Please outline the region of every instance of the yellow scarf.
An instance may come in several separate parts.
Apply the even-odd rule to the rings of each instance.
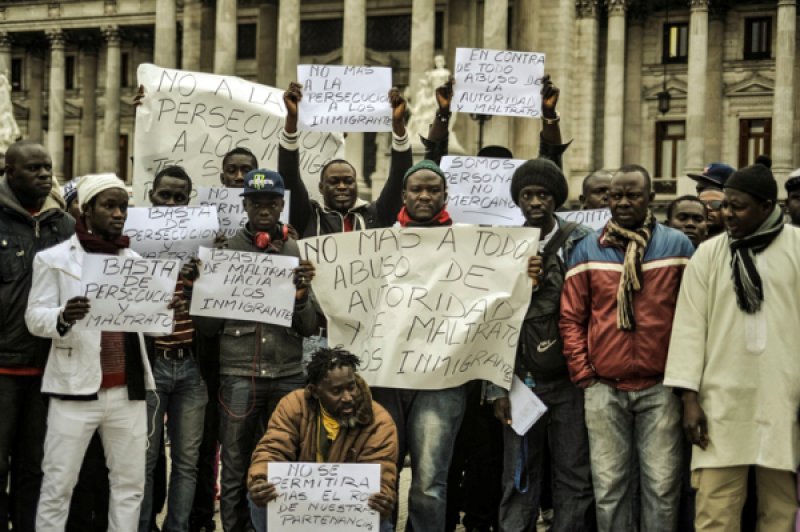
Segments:
[[[325,462],[327,458],[328,450],[331,442],[335,441],[338,436],[340,429],[340,423],[328,413],[320,401],[319,405],[321,414],[318,418],[318,444],[316,456],[317,462]],[[324,438],[323,435],[323,428],[324,430]]]

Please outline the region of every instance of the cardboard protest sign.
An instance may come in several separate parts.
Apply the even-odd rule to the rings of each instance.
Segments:
[[[172,258],[182,260],[195,256],[199,247],[213,245],[219,227],[216,206],[206,206],[144,207],[129,208],[124,230],[124,234],[130,238],[132,248],[145,258]]]
[[[197,194],[194,200],[196,204],[204,206],[212,205],[216,207],[217,211],[220,232],[230,239],[239,229],[244,227],[247,221],[247,214],[244,209],[241,195],[243,188],[209,187],[197,187]],[[284,207],[280,216],[280,222],[288,224],[291,192],[287,189],[284,194]]]
[[[303,96],[298,109],[298,131],[387,132],[392,130],[391,107],[388,94],[392,86],[392,70],[386,67],[355,66],[305,65],[298,65],[298,81],[303,85]]]
[[[287,327],[291,326],[295,297],[295,287],[293,283],[293,271],[299,264],[298,258],[273,254],[217,249],[200,248],[198,256],[202,263],[199,278],[194,282],[190,315],[244,320],[274,324]]]
[[[246,147],[254,153],[261,168],[277,168],[278,136],[283,127],[286,113],[282,98],[283,90],[254,83],[235,77],[161,68],[151,64],[141,64],[137,71],[138,83],[144,87],[144,97],[136,112],[134,176],[133,180],[134,204],[149,205],[148,195],[154,176],[165,166],[176,164],[183,166],[192,178],[195,187],[219,185],[223,155],[235,147]],[[317,196],[318,174],[323,165],[334,157],[343,142],[341,135],[328,133],[306,132],[300,135],[300,171],[313,198]]]
[[[448,187],[448,211],[456,223],[504,226],[521,226],[525,221],[524,215],[512,199],[510,192],[511,179],[514,172],[525,160],[461,156],[446,156],[441,159],[441,167],[447,177]]]
[[[325,235],[299,241],[301,254],[316,265],[316,275],[312,283],[314,293],[327,318],[330,345],[340,345],[361,357],[361,374],[370,385],[396,388],[441,389],[456,386],[473,379],[489,380],[506,389],[510,387],[521,323],[531,298],[531,282],[527,275],[528,257],[537,254],[539,230],[531,228],[481,228],[470,225],[435,228],[391,228]]]
[[[457,48],[454,93],[451,108],[457,112],[539,118],[541,114],[541,81],[544,76],[545,53],[465,48]]]
[[[174,311],[167,308],[174,296],[181,265],[178,260],[151,259],[93,254],[87,254],[82,265],[81,295],[89,299],[91,308],[87,317],[75,323],[74,329],[155,333],[171,333],[173,329]]]
[[[594,209],[592,210],[568,211],[555,213],[560,219],[567,221],[574,221],[587,226],[595,231],[601,231],[611,217],[610,209]]]
[[[337,531],[348,532],[367,531],[378,532],[380,515],[366,504],[371,494],[380,492],[380,464],[334,463],[304,463],[274,462],[268,464],[268,479],[278,490],[278,498],[267,504],[267,530],[279,530],[283,532],[302,532]]]

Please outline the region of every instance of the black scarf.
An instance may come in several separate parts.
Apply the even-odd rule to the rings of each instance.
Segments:
[[[83,219],[79,218],[76,222],[75,228],[76,234],[84,250],[88,253],[96,253],[116,255],[121,249],[128,248],[130,244],[129,237],[122,235],[113,240],[107,240],[98,235],[91,232],[85,226]]]

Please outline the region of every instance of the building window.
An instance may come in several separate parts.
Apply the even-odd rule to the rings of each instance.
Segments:
[[[126,88],[130,86],[130,77],[129,73],[130,67],[130,53],[122,53],[120,59],[120,87]]]
[[[239,24],[237,28],[237,59],[244,60],[256,59],[257,25],[253,23],[249,23],[247,24]]]
[[[300,51],[301,56],[316,55],[321,55],[329,53],[342,47],[343,41],[343,18],[329,19],[307,20],[301,22]]]
[[[754,164],[756,157],[762,154],[769,154],[771,151],[771,119],[767,118],[757,118],[753,119],[740,119],[740,126],[739,151],[739,158],[738,165],[740,168]]]
[[[12,58],[11,63],[11,87],[13,91],[19,91],[23,90],[23,58]]]
[[[65,90],[71,90],[75,89],[76,63],[76,57],[73,55],[67,55],[65,58]]]
[[[771,35],[772,29],[772,17],[745,18],[744,59],[769,59],[771,55],[771,45],[772,39]]]
[[[393,51],[406,51],[410,49],[411,43],[411,14],[405,15],[392,15],[367,17],[367,28],[366,47],[372,50],[386,52]],[[435,20],[434,49],[441,50],[444,46],[444,12],[436,12]]]
[[[656,159],[657,179],[655,183],[655,193],[674,193],[676,176],[684,175],[686,140],[686,127],[684,121],[665,121],[656,123]]]
[[[74,176],[73,170],[74,160],[74,135],[65,135],[64,138],[63,167],[63,176],[58,176],[63,178],[63,182],[72,180]]]
[[[664,24],[663,49],[663,63],[686,63],[688,60],[689,36],[689,25],[684,21],[679,23],[670,23]]]

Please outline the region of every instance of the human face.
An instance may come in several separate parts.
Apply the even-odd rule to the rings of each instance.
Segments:
[[[551,230],[555,222],[553,215],[555,208],[555,201],[552,193],[545,188],[539,185],[528,185],[520,190],[517,200],[520,208],[529,226],[540,228],[546,234]]]
[[[224,187],[229,188],[244,188],[244,176],[249,172],[255,169],[255,162],[252,156],[245,154],[237,154],[239,153],[228,156],[223,165],[222,172],[219,176]]]
[[[345,163],[331,163],[326,170],[319,183],[319,190],[323,198],[325,206],[339,212],[347,212],[354,206],[357,196],[357,186],[356,173],[350,165]]]
[[[159,181],[157,187],[150,191],[150,199],[153,206],[184,206],[189,204],[190,196],[190,186],[189,182],[183,179],[171,176],[163,176]]]
[[[724,222],[724,218],[721,211],[721,205],[725,198],[725,194],[722,190],[716,189],[706,189],[697,194],[701,201],[706,205],[708,224],[708,232],[709,236],[715,236],[725,230]]]
[[[595,175],[587,179],[584,193],[580,198],[581,205],[582,209],[599,209],[608,207],[609,203],[609,190],[611,179],[611,175]]]
[[[653,193],[647,189],[647,182],[644,176],[639,172],[618,173],[612,178],[609,190],[609,206],[613,220],[622,227],[629,229],[635,229],[641,227],[646,218]]]
[[[672,216],[668,221],[668,225],[684,233],[692,242],[696,247],[707,238],[707,222],[705,206],[696,201],[685,200],[676,204],[673,209]]]
[[[356,412],[360,397],[360,391],[356,382],[354,370],[349,365],[329,370],[325,378],[318,385],[309,385],[312,396],[317,398],[328,413],[345,426],[352,427],[356,418]]]
[[[737,239],[745,237],[755,232],[767,218],[774,207],[774,202],[767,200],[761,200],[747,193],[733,189],[728,188],[724,190],[725,199],[722,206],[722,213],[728,233],[733,238]]]
[[[787,209],[791,219],[791,223],[796,226],[800,226],[800,189],[796,189],[788,192],[787,203]]]
[[[45,148],[37,144],[31,144],[18,147],[19,151],[13,162],[6,168],[8,182],[19,202],[25,207],[40,207],[52,189],[53,185],[52,170],[52,161]]]
[[[249,222],[252,230],[256,232],[267,232],[273,229],[278,222],[279,218],[284,206],[284,201],[282,197],[274,194],[264,193],[256,193],[245,196],[243,200],[243,205],[248,217]]]
[[[415,172],[408,177],[403,194],[403,201],[410,217],[417,222],[426,222],[432,220],[443,209],[447,199],[446,189],[442,177],[427,168]]]
[[[107,240],[113,240],[121,236],[127,216],[129,196],[126,190],[119,188],[111,188],[103,191],[96,195],[92,204],[86,205],[84,214],[87,226],[89,230]]]

